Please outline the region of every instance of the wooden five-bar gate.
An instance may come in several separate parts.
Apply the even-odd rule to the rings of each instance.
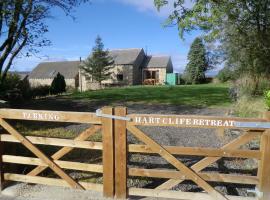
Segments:
[[[69,187],[84,190],[94,190],[103,192],[105,197],[125,199],[131,196],[143,196],[198,200],[270,200],[270,145],[269,118],[260,119],[183,115],[156,115],[132,114],[128,115],[125,107],[105,107],[96,113],[29,110],[0,109],[0,126],[8,132],[8,134],[1,134],[0,141],[0,182],[2,190],[7,181],[13,181]],[[140,130],[140,126],[157,126],[187,128],[241,129],[244,133],[221,148],[209,148],[169,146],[163,146]],[[25,136],[19,132],[10,124],[10,120],[28,120],[39,121],[81,123],[93,124],[90,128],[84,131],[72,140],[66,139],[29,136]],[[206,168],[223,157],[230,158],[250,158],[258,160],[259,165],[257,175],[225,174],[214,172],[202,172]],[[128,167],[128,153],[155,154],[159,155],[176,169],[149,169]],[[102,150],[102,164],[90,164],[60,160],[61,158],[76,148]],[[214,188],[211,182],[256,185],[255,197],[244,197],[224,195]],[[167,179],[164,183],[153,189],[141,188],[127,188],[127,181],[128,177],[145,177]],[[65,169],[99,173],[103,173],[103,184],[99,184],[77,181],[68,174]],[[21,143],[37,157],[26,157],[15,155],[7,155],[5,150],[10,142]],[[5,173],[4,163],[30,165],[36,166],[33,170],[25,174]],[[176,186],[186,180],[190,180],[201,188],[203,192],[184,192],[171,190]],[[178,159],[177,156],[203,156],[204,158],[191,166],[188,166]],[[62,148],[50,156],[45,155],[38,147],[38,145],[50,145]],[[243,149],[239,148],[257,138],[260,138],[260,149],[256,150]],[[51,178],[38,176],[48,167],[61,178]],[[102,131],[102,142],[94,142],[86,140],[98,131]],[[127,144],[127,132],[132,134],[143,144]]]

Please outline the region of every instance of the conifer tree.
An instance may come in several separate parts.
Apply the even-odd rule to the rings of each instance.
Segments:
[[[113,59],[110,55],[109,57],[109,52],[108,50],[104,50],[104,45],[100,36],[97,36],[95,43],[95,45],[92,50],[92,54],[88,57],[84,63],[81,68],[83,69],[85,75],[88,77],[92,78],[93,80],[98,82],[101,88],[102,81],[109,79],[111,74],[112,74],[111,70],[113,66],[112,66],[114,63]]]
[[[209,68],[210,67],[209,64],[206,49],[202,39],[198,37],[198,38],[195,39],[192,44],[190,50],[188,54],[188,63],[186,67],[184,76],[187,83],[190,84],[199,84],[204,82],[205,80],[205,73]]]
[[[66,84],[64,76],[59,73],[57,73],[57,76],[53,79],[50,89],[50,93],[53,94],[60,94],[66,92]]]

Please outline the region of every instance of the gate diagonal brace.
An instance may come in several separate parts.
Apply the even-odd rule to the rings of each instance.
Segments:
[[[171,154],[159,144],[136,127],[128,124],[127,128],[132,134],[147,145],[164,159],[171,164],[177,169],[187,175],[194,182],[200,187],[204,189],[211,196],[213,200],[228,200],[228,198],[223,195],[210,185],[203,179],[194,171],[185,165]]]
[[[261,133],[257,132],[256,133],[252,132],[247,132],[247,133],[239,137],[222,147],[220,148],[223,149],[236,149],[240,146],[244,144],[245,144],[253,139],[257,136],[261,134],[262,132]],[[202,170],[211,164],[215,162],[221,158],[222,157],[205,157],[205,158],[190,167],[195,171],[198,172]],[[157,187],[156,189],[169,189],[183,182],[182,180],[169,179],[169,180]]]
[[[126,121],[131,121],[131,118],[127,117],[124,117],[115,115],[103,114],[101,109],[97,109],[99,110],[96,110],[96,116],[99,117],[107,118]]]
[[[84,187],[82,186],[78,183],[71,177],[67,174],[66,174],[64,170],[57,165],[54,161],[49,158],[38,148],[25,137],[21,134],[15,129],[7,122],[3,119],[0,118],[0,125],[5,129],[14,137],[21,142],[22,146],[23,145],[35,155],[39,158],[45,163],[60,177],[65,181],[73,188],[84,190]]]

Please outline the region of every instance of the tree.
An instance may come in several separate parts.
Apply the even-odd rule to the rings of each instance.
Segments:
[[[93,79],[93,80],[98,82],[100,87],[101,87],[102,80],[103,81],[108,79],[112,73],[111,70],[113,66],[114,62],[113,57],[109,56],[109,52],[108,50],[104,50],[104,45],[100,36],[97,36],[95,43],[95,45],[92,50],[92,54],[88,57],[84,63],[81,68],[83,69],[85,75]]]
[[[225,82],[235,80],[237,76],[237,72],[233,70],[230,66],[226,66],[218,72],[217,77],[221,82]]]
[[[256,79],[262,75],[270,76],[270,9],[269,10],[270,0],[236,0],[224,1],[210,0],[192,1],[192,5],[187,5],[187,1],[183,0],[174,0],[174,10],[166,22],[166,25],[177,24],[181,38],[183,38],[184,34],[193,30],[199,29],[205,32],[205,38],[208,41],[218,41],[223,52],[223,61],[228,65],[240,72],[239,75],[246,73],[251,74]],[[153,0],[158,9],[169,3],[165,0]]]
[[[3,83],[12,64],[14,59],[19,55],[23,55],[30,56],[30,55],[38,52],[38,48],[45,46],[50,44],[50,41],[44,37],[44,33],[48,32],[48,28],[46,24],[46,19],[51,17],[51,11],[56,8],[59,8],[65,12],[65,14],[71,16],[73,8],[88,0],[10,0],[6,1],[1,0],[0,3],[0,85]]]
[[[66,84],[64,76],[59,73],[58,72],[56,76],[53,80],[50,88],[50,93],[53,94],[60,94],[66,92]]]
[[[198,38],[195,39],[192,44],[190,50],[188,54],[188,63],[185,70],[185,74],[184,76],[186,80],[187,84],[188,83],[196,84],[205,82],[205,73],[210,67],[206,50],[202,39],[198,37]]]

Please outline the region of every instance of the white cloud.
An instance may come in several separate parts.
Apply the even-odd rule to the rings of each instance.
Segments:
[[[138,10],[142,12],[148,12],[156,14],[154,15],[163,16],[167,16],[172,12],[173,8],[171,5],[172,0],[169,0],[170,4],[169,5],[162,8],[160,12],[157,11],[157,9],[154,4],[154,0],[116,0],[116,1],[129,5],[133,6]]]
[[[172,61],[174,68],[174,72],[181,73],[183,72],[186,66],[187,62],[187,55],[181,54],[180,55],[174,54],[176,55],[171,55]]]
[[[157,11],[157,9],[154,4],[154,0],[114,0],[118,2],[119,2],[136,7],[136,9],[142,12],[150,12],[162,17],[168,17],[170,13],[171,14],[174,9],[173,4],[176,1],[174,0],[168,0],[168,5],[162,7],[160,11]],[[191,0],[187,0],[185,4],[186,7],[191,7],[193,3],[192,4]]]

